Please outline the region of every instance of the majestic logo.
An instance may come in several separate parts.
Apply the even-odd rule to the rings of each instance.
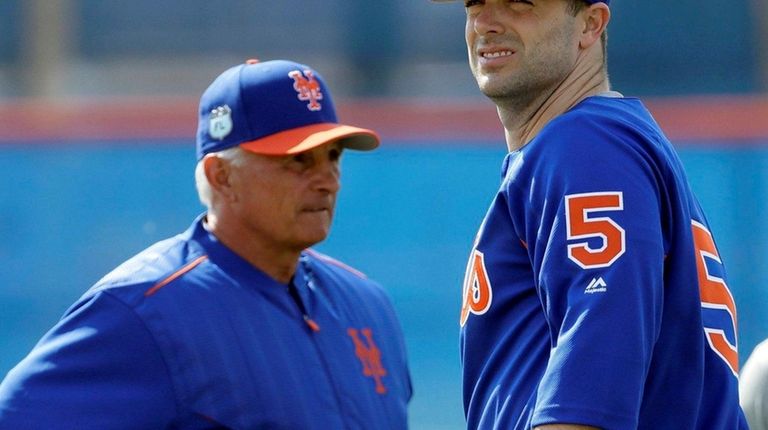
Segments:
[[[607,284],[601,276],[597,278],[593,278],[586,288],[584,292],[586,294],[590,294],[607,292]]]
[[[381,352],[374,342],[371,328],[364,328],[359,331],[353,328],[349,328],[348,333],[352,340],[355,346],[355,353],[363,365],[363,375],[374,379],[376,392],[380,394],[385,394],[387,390],[382,381],[382,377],[387,375],[386,369],[382,366],[381,359]],[[359,333],[361,333],[367,342],[365,342],[360,338]]]
[[[293,87],[298,94],[298,99],[302,101],[308,101],[307,108],[312,111],[319,111],[322,107],[318,101],[323,99],[323,96],[320,85],[313,75],[312,70],[305,70],[303,74],[299,70],[289,72],[288,76],[294,79],[294,83]]]
[[[469,317],[470,313],[477,315],[485,314],[490,308],[492,300],[492,288],[486,268],[484,254],[478,250],[474,249],[470,257],[465,274],[465,278],[463,286],[463,298],[460,319],[460,326],[464,327]]]
[[[229,106],[223,105],[212,110],[209,117],[209,133],[212,138],[219,140],[221,140],[227,136],[232,131],[233,125],[231,114],[231,110]]]

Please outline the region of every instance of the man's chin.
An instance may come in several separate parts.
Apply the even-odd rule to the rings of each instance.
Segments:
[[[308,232],[296,241],[297,248],[302,250],[311,247],[320,243],[324,241],[328,237],[329,233],[329,229],[325,229],[324,231]]]
[[[508,97],[512,91],[509,89],[509,82],[502,81],[501,77],[497,76],[493,76],[482,80],[478,80],[478,86],[481,92],[487,97],[492,99]]]

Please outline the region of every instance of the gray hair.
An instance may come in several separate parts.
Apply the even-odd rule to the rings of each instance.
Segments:
[[[204,161],[205,157],[215,156],[225,160],[235,165],[238,165],[244,161],[244,151],[238,146],[230,148],[206,155],[206,156],[197,163],[195,171],[195,183],[200,201],[206,208],[210,208],[212,199],[212,190],[209,182],[205,174],[204,165]]]

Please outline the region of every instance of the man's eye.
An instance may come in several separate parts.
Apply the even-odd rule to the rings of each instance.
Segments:
[[[482,4],[482,1],[480,0],[465,0],[465,8],[468,8],[472,6]]]
[[[291,161],[295,162],[296,163],[303,164],[307,162],[308,158],[307,154],[303,153],[299,153],[292,156]]]

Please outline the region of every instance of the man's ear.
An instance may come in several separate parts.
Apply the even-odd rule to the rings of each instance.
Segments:
[[[605,31],[611,16],[610,9],[604,2],[597,2],[585,9],[580,14],[583,24],[579,42],[579,46],[583,49],[588,48],[597,42],[599,42],[602,35]]]
[[[231,174],[232,172],[230,164],[224,159],[214,154],[207,154],[203,160],[203,169],[210,187],[213,193],[229,200],[233,199],[235,196],[232,189],[231,182]]]

